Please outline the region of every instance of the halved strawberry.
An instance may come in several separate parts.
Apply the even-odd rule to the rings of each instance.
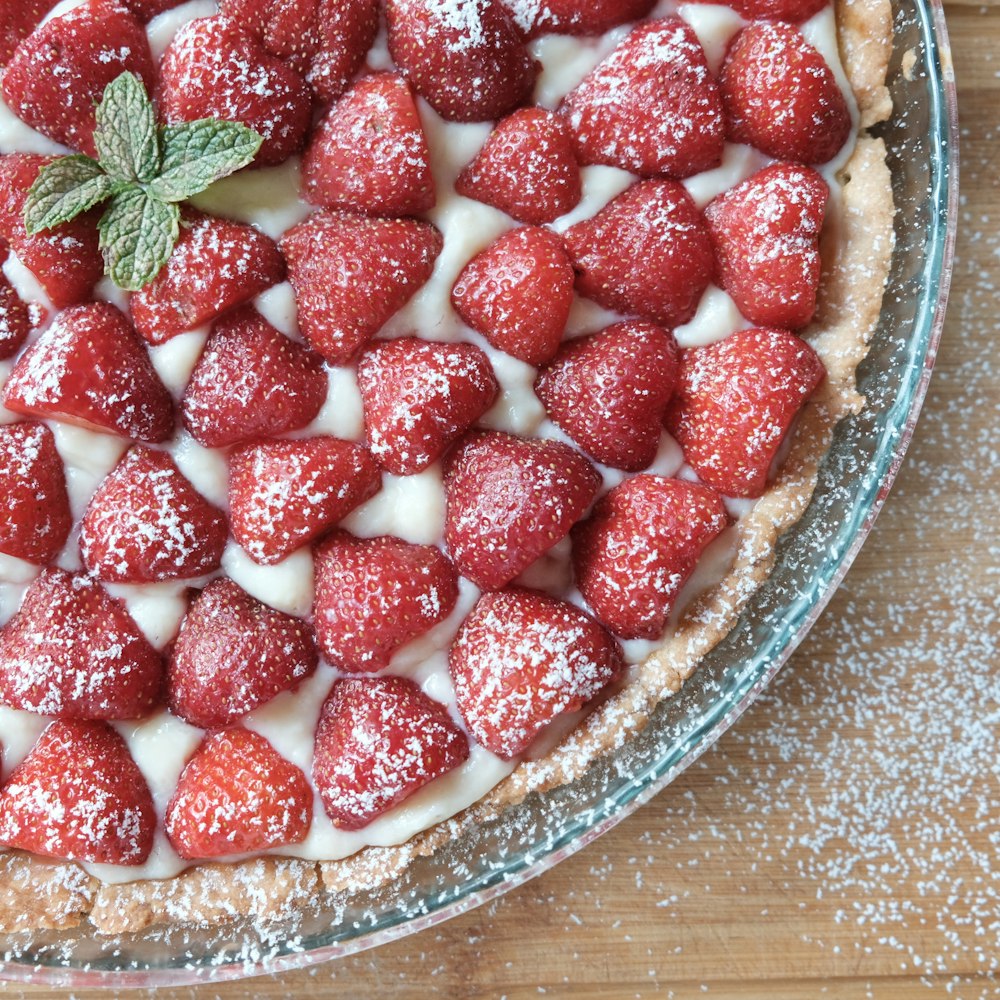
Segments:
[[[0,361],[5,360],[15,355],[23,344],[31,329],[31,315],[27,306],[22,300],[4,273],[0,270]]]
[[[682,352],[677,392],[667,412],[666,426],[683,448],[685,458],[701,479],[728,496],[757,498],[764,492],[772,463],[798,412],[825,378],[824,363],[807,343],[788,331],[764,328],[738,331],[722,342]]]
[[[204,351],[193,372],[182,403],[184,422],[190,433],[205,447],[218,448],[246,442],[258,436],[276,436],[303,428],[317,416],[328,395],[328,380],[322,358],[312,350],[285,337],[251,307],[247,306],[221,319],[215,324]]]
[[[0,844],[57,859],[129,866],[144,864],[152,849],[157,817],[150,791],[123,738],[104,722],[54,721],[44,731],[26,758],[17,766],[0,792]]]
[[[332,212],[318,212],[286,233],[280,246],[288,262],[290,279],[295,289],[300,327],[313,346],[334,365],[345,365],[428,280],[443,246],[443,236],[432,224],[406,219],[377,219]]]
[[[164,673],[162,660],[133,621],[123,602],[109,595],[98,581],[84,573],[69,573],[60,569],[48,569],[28,588],[19,611],[0,633],[0,703],[17,709],[65,719],[120,720],[141,718],[161,701]]]
[[[227,536],[226,517],[192,488],[167,453],[138,446],[131,449],[94,493],[82,521],[80,543],[85,566],[103,581],[118,583],[145,583],[202,576],[219,568]]]
[[[17,2],[9,2],[0,6],[0,66],[6,65],[21,42],[33,32],[46,14],[55,6],[58,0],[17,0]]]
[[[320,537],[358,506],[376,494],[381,489],[381,475],[377,463],[363,446],[331,437],[318,437],[300,440],[258,442],[236,450],[230,456],[229,498],[232,533],[251,558],[264,566],[277,563],[301,547]]]
[[[499,386],[488,358],[483,351],[471,344],[450,344],[424,341],[416,338],[405,338],[372,345],[364,354],[358,367],[358,378],[363,400],[367,440],[373,454],[383,466],[396,475],[409,475],[423,471],[440,457],[451,444],[492,406],[499,394]]]
[[[389,536],[361,540],[340,529],[332,533],[315,551],[315,590],[314,621],[318,643],[325,657],[335,666],[347,672],[375,672],[387,666],[394,652],[450,616],[458,597],[458,578],[452,563],[434,546],[414,545]]]
[[[547,0],[543,3],[522,3],[517,0],[502,0],[520,29],[530,38],[549,33],[576,35],[601,35],[612,28],[647,16],[655,5],[656,0]]]
[[[748,21],[759,20],[781,21],[798,24],[810,19],[829,4],[830,0],[727,0],[727,5],[733,9]],[[697,3],[706,2],[715,2],[715,0],[692,0]]]
[[[469,756],[468,739],[450,716],[445,706],[429,698],[413,681],[400,677],[344,679],[335,683],[324,704],[316,732],[312,778],[334,827],[348,831],[358,830],[439,777],[461,765]]]
[[[712,245],[704,219],[686,190],[674,181],[645,181],[632,186],[591,219],[575,225],[564,236],[576,269],[578,292],[610,310],[637,315],[671,329],[692,319],[714,272]]]
[[[541,371],[535,383],[535,391],[550,416],[594,461],[629,471],[638,471],[649,466],[655,458],[660,440],[663,416],[675,387],[678,365],[678,349],[672,333],[641,320],[614,325],[599,333],[570,341],[562,347],[552,364]]]
[[[705,547],[728,526],[728,517],[722,498],[708,486],[643,474],[622,484],[599,501],[591,517],[573,531],[573,560],[577,584],[591,610],[604,625],[623,638],[655,639],[661,636],[678,595],[693,571]]]
[[[67,308],[17,362],[3,391],[4,406],[15,412],[35,417],[52,418],[81,427],[118,434],[134,440],[152,443],[163,442],[174,434],[175,417],[172,397],[155,372],[146,348],[125,315],[108,303],[100,302]]]
[[[574,270],[562,238],[550,230],[526,227],[506,233],[466,265],[452,290],[452,304],[465,323],[484,336],[495,347],[533,366],[544,364],[554,356],[566,328],[573,302]]]
[[[516,587],[483,596],[464,622],[450,651],[449,664],[459,710],[477,743],[499,757],[510,760],[524,752],[538,734],[562,714],[578,711],[621,675],[625,666],[620,645],[598,622],[572,605],[540,592]]]
[[[136,329],[150,344],[161,344],[179,334],[211,321],[229,309],[247,302],[285,278],[285,265],[277,246],[270,238],[250,226],[189,211],[184,216],[180,238],[165,268],[153,281],[131,297],[131,310]]]
[[[569,446],[557,441],[522,438],[500,432],[472,431],[448,457],[446,475],[446,538],[449,551],[461,573],[482,589],[499,590],[562,540],[591,504],[600,486],[600,476],[585,458]]]
[[[421,214],[434,206],[436,198],[428,144],[410,87],[404,78],[392,73],[378,73],[362,79],[335,104],[314,131],[303,158],[303,196],[313,204],[380,215],[400,216]]]

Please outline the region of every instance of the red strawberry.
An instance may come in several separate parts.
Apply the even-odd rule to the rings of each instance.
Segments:
[[[272,55],[235,21],[221,15],[190,21],[181,28],[162,58],[157,96],[161,115],[168,125],[210,118],[243,123],[264,137],[264,143],[255,161],[258,166],[280,164],[302,149],[311,123],[312,99],[310,89],[301,76],[280,59]]]
[[[80,544],[85,566],[102,580],[117,583],[144,583],[197,577],[218,569],[227,538],[226,517],[209,503],[185,479],[167,453],[136,446],[128,452],[94,494],[82,520]]]
[[[724,141],[724,123],[718,87],[708,67],[705,53],[693,29],[678,17],[670,17],[640,25],[566,98],[560,109],[575,131],[577,155],[584,164],[607,164],[645,176],[665,175],[683,179],[721,164]]]
[[[529,100],[539,70],[511,17],[498,0],[386,0],[389,50],[394,61],[439,114],[447,120],[463,122],[496,120]]]
[[[289,264],[289,276],[295,290],[301,329],[316,349],[334,365],[345,365],[429,279],[444,243],[441,234],[433,225],[408,219],[376,219],[331,212],[319,212],[286,233],[280,245]]]
[[[764,328],[738,331],[722,342],[682,352],[681,368],[677,391],[667,413],[666,426],[681,445],[686,459],[702,480],[728,496],[757,498],[764,492],[771,465],[797,413],[825,378],[824,364],[809,345],[790,332]]]
[[[185,427],[204,447],[219,448],[248,441],[259,436],[276,436],[303,428],[317,416],[328,395],[328,380],[321,357],[308,348],[285,337],[251,307],[247,306],[217,322],[189,382],[182,405]]]
[[[87,428],[114,433],[130,439],[152,443],[163,442],[174,434],[175,419],[173,400],[156,373],[145,346],[124,314],[108,303],[99,302],[66,309],[17,362],[4,389],[3,402],[8,409],[21,414],[54,419]]]
[[[242,728],[233,728],[207,736],[186,764],[163,818],[167,836],[178,855],[186,860],[206,859],[238,854],[251,854],[301,843],[307,836],[312,822],[313,792],[302,770],[281,756],[264,736]]]
[[[471,261],[460,274],[452,293],[452,304],[465,323],[484,336],[495,347],[533,366],[544,364],[554,356],[566,328],[573,302],[574,271],[563,240],[550,230],[526,227],[506,233]]]
[[[317,437],[303,440],[259,442],[236,450],[230,457],[229,501],[233,535],[253,560],[261,564],[272,565],[323,535],[358,506],[379,492],[381,485],[380,472],[375,461],[363,446],[330,437]]]
[[[647,181],[635,185],[620,195],[592,219],[576,224],[565,234],[566,243],[577,270],[577,291],[608,309],[638,315],[669,328],[686,323],[694,316],[702,295],[713,277],[714,265],[711,241],[704,220],[687,191],[674,181]]]
[[[460,572],[482,589],[499,590],[564,538],[593,501],[602,480],[584,457],[562,442],[538,439],[526,439],[499,432],[471,432],[448,458],[446,477],[446,541]]]
[[[400,677],[337,680],[324,704],[316,732],[313,779],[333,825],[345,831],[357,831],[440,776],[463,764],[469,757],[468,740],[449,715],[445,706],[427,697],[413,681]]]
[[[755,22],[742,30],[732,39],[721,72],[719,82],[731,140],[750,144],[773,158],[808,164],[822,164],[833,158],[845,144],[853,128],[848,106],[833,74],[822,55],[808,43],[798,29],[790,24]]]
[[[155,17],[182,4],[186,0],[123,0],[126,4],[138,18],[144,22],[149,22]]]
[[[45,426],[31,421],[0,427],[0,552],[43,566],[56,559],[65,544],[73,523],[62,461],[56,448],[53,433]]]
[[[3,76],[2,87],[5,100],[18,117],[48,137],[89,155],[96,155],[93,137],[96,107],[103,97],[106,87],[124,72],[132,72],[142,79],[147,88],[152,88],[155,72],[147,37],[143,27],[128,9],[112,0],[86,0],[80,6],[44,24],[21,43],[8,64]]]
[[[44,731],[29,754],[13,772],[0,793],[0,844],[44,856],[95,863],[134,866],[144,864],[152,849],[157,817],[149,788],[120,734],[102,722],[54,721]]]
[[[27,306],[22,300],[4,273],[0,270],[0,361],[5,360],[15,355],[21,348],[31,329],[31,315]]]
[[[569,604],[541,592],[517,587],[483,596],[463,624],[450,653],[449,664],[459,710],[476,741],[496,756],[509,760],[523,753],[542,730],[562,714],[578,711],[623,673],[625,666],[621,648],[612,636],[588,615]]]
[[[551,417],[594,461],[629,471],[638,471],[651,465],[659,447],[662,419],[676,382],[679,350],[671,333],[640,320],[613,325],[600,333],[573,340],[563,346],[555,360],[538,375],[534,389]]]
[[[33,32],[43,18],[55,5],[58,0],[17,0],[17,2],[6,2],[0,9],[0,66],[6,65],[21,42]]]
[[[808,20],[828,5],[829,0],[726,0],[728,5],[747,20],[764,20],[781,21],[798,24]],[[715,0],[694,0],[694,2],[715,2]]]
[[[29,587],[19,611],[0,633],[0,703],[14,708],[65,719],[120,720],[141,718],[159,703],[163,684],[163,662],[130,616],[123,602],[111,597],[97,580],[85,574],[49,569]]]
[[[458,599],[458,578],[452,563],[434,546],[414,545],[390,536],[362,540],[338,529],[315,550],[316,577],[314,615],[317,639],[324,656],[337,668],[350,672],[374,672],[386,667],[395,651],[449,617]]]
[[[656,639],[662,635],[676,598],[694,569],[705,547],[728,526],[728,516],[721,497],[711,488],[678,480],[645,475],[632,478],[613,490],[598,503],[592,516],[573,531],[573,560],[578,588],[598,619],[622,638]]]
[[[582,180],[573,145],[573,137],[565,121],[558,116],[542,108],[532,107],[516,111],[498,124],[478,155],[459,175],[454,188],[459,194],[493,206],[521,222],[539,226],[551,222],[574,209],[582,198]]]
[[[172,650],[168,670],[169,710],[192,725],[215,730],[232,724],[283,692],[292,690],[318,667],[318,653],[309,626],[256,600],[230,579],[216,579],[191,602]]]
[[[509,9],[519,28],[530,37],[551,33],[575,35],[601,35],[612,28],[647,16],[655,5],[656,0],[547,0],[543,3],[520,3],[516,0],[503,0],[504,5]]]
[[[489,360],[483,351],[471,344],[446,344],[407,338],[372,345],[364,355],[357,371],[364,406],[365,424],[369,448],[382,465],[395,475],[409,475],[423,471],[440,457],[448,447],[492,406],[499,394],[499,387]]]
[[[209,322],[231,308],[249,301],[285,278],[285,264],[275,243],[253,227],[188,211],[182,223],[181,237],[163,271],[146,287],[131,297],[131,308],[136,328],[150,344],[161,344],[179,334]]]
[[[334,106],[316,128],[303,158],[303,196],[314,204],[380,215],[417,215],[434,207],[436,196],[430,166],[430,152],[409,84],[401,77],[391,73],[378,73],[361,80]]]

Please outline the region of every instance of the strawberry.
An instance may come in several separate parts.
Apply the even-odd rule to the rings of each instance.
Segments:
[[[314,204],[380,215],[416,215],[434,208],[436,197],[430,166],[430,151],[409,84],[400,76],[390,73],[378,73],[361,80],[333,107],[315,129],[303,159],[303,197]]]
[[[98,581],[89,575],[50,568],[29,587],[19,611],[0,633],[0,703],[17,709],[65,719],[122,720],[144,717],[159,703],[163,684],[163,663],[129,614],[123,602],[109,595]]]
[[[570,447],[560,442],[540,439],[526,439],[499,432],[471,432],[449,457],[446,466],[446,539],[449,550],[460,572],[482,589],[501,589],[565,537],[591,504],[600,486],[600,477],[588,461]]]
[[[669,615],[681,589],[693,571],[704,548],[728,526],[728,516],[721,497],[708,486],[643,474],[625,482],[599,501],[591,517],[573,531],[573,560],[577,584],[590,608],[604,625],[623,638],[658,639],[663,633]]]
[[[258,442],[236,450],[230,457],[229,501],[233,535],[253,560],[264,565],[272,565],[320,537],[358,506],[379,492],[381,484],[380,472],[375,461],[363,446],[331,437],[317,437],[303,440]]]
[[[576,35],[600,35],[614,27],[646,17],[655,5],[656,0],[547,0],[543,3],[520,3],[516,0],[503,0],[504,6],[509,9],[519,28],[530,38],[549,33]]]
[[[530,99],[540,66],[532,57],[511,17],[498,0],[385,0],[389,49],[394,62],[412,82],[415,88],[444,119],[459,122],[487,121],[499,119]]]
[[[288,262],[290,279],[296,292],[301,330],[319,352],[334,365],[345,365],[429,279],[444,243],[440,232],[430,224],[407,219],[378,219],[331,212],[318,212],[286,233],[280,245]]]
[[[55,5],[58,0],[17,0],[17,2],[6,2],[0,9],[0,66],[6,65],[21,42],[33,32],[44,17]]]
[[[748,21],[761,20],[781,21],[798,24],[808,20],[828,6],[830,0],[727,0],[727,4]],[[694,0],[694,2],[715,2],[715,0]]]
[[[468,739],[451,718],[445,706],[431,699],[411,680],[393,676],[381,678],[353,678],[336,681],[324,703],[316,731],[313,780],[329,817],[337,828],[347,831],[359,830],[431,782],[464,763],[469,757]]]
[[[15,355],[21,348],[31,329],[31,315],[28,307],[22,300],[4,273],[0,270],[0,362]]]
[[[807,164],[822,164],[832,159],[845,144],[853,128],[847,103],[830,68],[821,54],[808,43],[796,27],[782,23],[754,22],[736,34],[730,43],[720,75],[719,82],[731,140],[752,145],[773,158]]]
[[[674,389],[678,365],[678,349],[672,334],[662,328],[640,321],[616,324],[599,333],[571,341],[563,346],[551,365],[541,371],[535,383],[535,391],[551,417],[591,458],[602,464],[630,471],[642,470],[652,463],[658,450],[663,416]]]
[[[247,306],[217,321],[191,377],[182,404],[185,427],[204,447],[219,448],[248,441],[259,436],[276,436],[303,428],[316,417],[328,396],[328,380],[321,357],[310,349],[285,337],[251,307]]]
[[[262,233],[250,226],[189,211],[183,218],[180,238],[165,268],[151,283],[131,297],[131,309],[136,329],[150,344],[161,344],[179,334],[211,321],[229,309],[249,301],[285,278],[285,264],[275,243]]]
[[[466,265],[452,290],[452,304],[465,323],[484,336],[495,347],[532,366],[544,364],[554,356],[565,330],[573,303],[574,270],[562,238],[550,230],[526,227],[506,233]]]
[[[542,108],[533,107],[518,110],[498,124],[475,159],[463,169],[456,182],[455,189],[460,195],[483,202],[505,212],[520,222],[538,226],[551,222],[574,209],[582,198],[582,179],[574,151],[572,133],[562,118]]]
[[[174,434],[175,419],[173,400],[153,367],[146,348],[125,315],[108,303],[100,302],[67,308],[17,362],[3,392],[4,406],[17,413],[53,419],[90,429],[117,434],[127,438],[152,443],[163,442]]]
[[[450,561],[434,546],[415,545],[387,536],[362,540],[340,530],[334,532],[315,550],[315,595],[314,616],[317,639],[324,656],[335,666],[347,672],[374,672],[386,667],[396,650],[430,630],[450,615],[458,599],[458,577]]]
[[[301,843],[307,837],[312,821],[313,793],[303,772],[279,754],[267,739],[257,733],[239,727],[207,735],[185,766],[165,813],[164,823],[168,839],[179,857],[190,860],[254,853]]]
[[[644,176],[685,178],[720,165],[724,143],[724,123],[721,99],[701,45],[692,27],[678,17],[669,17],[640,25],[565,98],[560,110],[572,127],[581,164],[607,164]]]
[[[150,791],[123,738],[104,722],[54,721],[44,731],[28,755],[13,771],[0,793],[0,844],[43,856],[94,863],[136,866],[145,863],[152,849],[157,818]]]
[[[703,293],[713,276],[714,265],[711,241],[704,220],[687,191],[675,181],[645,181],[632,186],[591,219],[571,227],[564,237],[577,272],[577,291],[609,310],[640,316],[670,329],[693,318]]]
[[[623,673],[626,666],[620,646],[604,628],[585,613],[563,601],[537,591],[516,587],[483,596],[463,623],[450,652],[449,665],[459,710],[476,742],[500,758],[511,760],[524,752],[539,733],[560,716],[580,710]]]
[[[173,713],[193,725],[209,730],[229,726],[286,690],[292,690],[315,671],[319,656],[310,629],[303,622],[260,603],[230,579],[216,579],[194,598],[184,618],[170,656],[168,671],[169,707]]]
[[[181,5],[186,0],[122,0],[142,22],[146,23],[165,12]]]
[[[419,473],[435,462],[456,439],[492,407],[499,394],[499,386],[488,358],[483,351],[471,344],[447,344],[406,338],[372,345],[362,357],[358,370],[368,444],[375,457],[386,469],[398,476]]]
[[[686,460],[702,480],[728,496],[756,498],[764,492],[772,463],[797,413],[825,378],[824,364],[809,345],[788,331],[764,328],[738,331],[722,342],[682,352],[681,368],[676,395],[667,412],[666,426],[683,448]]]
[[[55,445],[54,435],[44,424],[23,422],[0,427],[0,552],[39,565],[44,565],[55,560],[66,543],[73,521],[70,509],[63,464]]]
[[[118,583],[144,583],[197,577],[217,570],[227,538],[226,517],[209,503],[184,479],[168,453],[138,446],[131,449],[96,490],[82,520],[80,543],[85,566],[103,581]]]

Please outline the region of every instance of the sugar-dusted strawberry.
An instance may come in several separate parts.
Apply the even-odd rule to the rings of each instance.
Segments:
[[[214,858],[238,854],[251,854],[301,843],[307,836],[312,822],[313,792],[303,771],[280,755],[266,738],[252,731],[236,727],[207,735],[186,764],[165,813],[164,826],[171,845],[180,857],[189,860]]]
[[[141,24],[128,8],[112,0],[85,0],[81,5],[39,27],[20,44],[7,66],[3,76],[2,89],[6,102],[18,117],[49,138],[92,156],[96,153],[93,138],[96,108],[109,84],[124,72],[136,73],[148,88],[152,88],[155,72],[148,40]]]
[[[488,358],[482,350],[471,344],[451,344],[423,341],[414,337],[373,344],[362,357],[358,370],[368,444],[377,460],[395,475],[409,475],[423,471],[443,454],[448,447],[493,405],[499,394],[499,386]]]
[[[436,198],[428,144],[410,87],[404,78],[392,73],[378,73],[362,79],[335,104],[314,131],[303,159],[303,196],[313,204],[380,215],[401,216],[420,214],[433,208]]]
[[[21,42],[33,32],[46,14],[53,8],[58,0],[17,0],[17,2],[8,2],[0,6],[0,66],[6,65]]]
[[[131,309],[136,329],[150,344],[162,344],[176,335],[209,322],[231,308],[249,301],[285,278],[285,265],[277,246],[273,241],[252,226],[188,211],[182,221],[181,236],[165,268],[151,283],[131,297]]]
[[[381,678],[354,678],[336,681],[323,707],[315,737],[313,780],[333,825],[348,832],[360,829],[431,782],[464,763],[469,755],[468,739],[449,714],[445,706],[428,697],[411,679],[392,676]]]
[[[463,169],[456,182],[455,189],[460,195],[480,201],[497,208],[521,222],[539,226],[551,222],[574,209],[582,198],[582,180],[574,149],[572,134],[565,120],[545,109],[533,107],[516,111],[498,124],[475,159]]]
[[[113,433],[138,441],[157,443],[172,437],[175,425],[173,400],[156,373],[145,346],[124,314],[108,303],[99,302],[67,308],[15,364],[3,393],[3,403],[9,410],[26,415],[54,419],[86,428]]]
[[[105,722],[53,721],[44,731],[26,758],[15,769],[0,792],[0,844],[47,857],[96,863],[135,866],[145,863],[152,849],[157,818],[151,793],[123,738]]]
[[[573,531],[573,560],[577,584],[587,603],[601,622],[618,635],[627,639],[655,639],[661,636],[679,593],[693,571],[705,547],[727,528],[728,516],[721,497],[708,486],[643,474],[625,482],[599,501],[591,517]]]
[[[448,661],[459,710],[476,742],[497,756],[509,760],[523,753],[538,735],[559,716],[580,710],[625,671],[621,646],[596,620],[568,603],[538,591],[514,587],[482,597],[463,624],[452,647]]]
[[[447,120],[463,122],[497,120],[529,100],[539,69],[512,18],[499,0],[386,0],[389,50],[394,61],[439,114]]]
[[[547,0],[543,3],[514,0],[501,0],[513,16],[518,27],[530,38],[549,33],[576,35],[601,35],[611,28],[646,17],[655,5],[656,0]]]
[[[27,306],[22,300],[4,273],[0,270],[0,361],[5,360],[16,354],[23,344],[31,329],[31,315]]]
[[[186,0],[124,0],[125,3],[139,19],[145,23],[157,16],[182,4]]]
[[[461,573],[482,589],[497,590],[506,585],[566,536],[594,500],[601,480],[593,466],[573,448],[558,441],[522,438],[499,432],[471,432],[448,457],[446,476],[446,539],[449,550]]]
[[[567,342],[550,365],[539,373],[534,389],[551,417],[594,461],[628,471],[638,471],[649,466],[655,458],[660,440],[662,419],[676,383],[679,351],[671,332],[640,320],[614,325],[599,333]]]
[[[85,566],[103,581],[118,583],[145,583],[202,576],[219,568],[227,536],[226,517],[195,491],[167,453],[138,446],[130,450],[97,489],[82,519],[80,543]]]
[[[434,546],[412,544],[390,536],[362,540],[340,530],[333,532],[315,551],[316,582],[314,616],[317,639],[324,655],[333,665],[348,672],[375,672],[387,666],[394,652],[450,616],[458,597],[458,578],[453,564]]]
[[[781,21],[798,24],[810,19],[829,4],[830,0],[727,0],[727,4],[748,21],[759,20]],[[704,0],[695,0],[695,2],[704,2]]]
[[[544,364],[554,356],[566,328],[573,302],[574,270],[562,238],[548,229],[525,227],[504,234],[470,262],[461,273],[452,291],[452,304],[465,323],[484,336],[495,347],[533,366]]]
[[[256,442],[236,450],[230,456],[229,502],[233,535],[252,559],[263,565],[272,565],[323,535],[358,506],[380,491],[381,471],[371,454],[361,445],[331,437],[316,437],[310,439]]]
[[[841,150],[852,131],[850,111],[833,73],[823,57],[792,24],[754,22],[739,32],[730,43],[719,79],[730,139],[753,146],[774,158],[808,164],[825,164]]]
[[[44,565],[54,560],[65,545],[72,523],[63,463],[56,448],[53,434],[44,424],[31,422],[0,426],[0,552],[39,565]]]
[[[21,710],[67,719],[112,720],[136,719],[145,715],[161,701],[164,674],[162,660],[133,621],[123,602],[111,596],[97,580],[86,574],[50,569],[30,585],[20,609],[0,633],[0,703]]]
[[[255,161],[256,165],[275,165],[283,162],[302,149],[311,123],[312,97],[310,89],[301,76],[282,60],[270,53],[234,20],[220,15],[190,21],[180,29],[161,60],[157,95],[161,116],[169,124],[212,118],[242,123],[258,132],[265,139]]]
[[[671,329],[691,319],[714,273],[713,247],[703,218],[687,191],[675,181],[647,181],[636,184],[615,199],[592,219],[576,224],[565,234],[566,243],[577,272],[577,291],[606,308],[626,314],[635,314]]]
[[[682,352],[680,374],[676,394],[667,411],[666,426],[681,445],[686,459],[702,480],[728,496],[756,498],[764,492],[773,461],[798,412],[825,378],[824,363],[807,343],[785,330],[763,328],[738,331],[722,342]]]
[[[280,245],[288,262],[290,278],[297,298],[299,326],[315,348],[334,365],[346,364],[428,280],[443,246],[443,236],[433,225],[409,219],[378,219],[333,212],[318,212],[286,233]]]

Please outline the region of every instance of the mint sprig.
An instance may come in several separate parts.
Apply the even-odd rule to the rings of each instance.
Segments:
[[[217,181],[251,164],[262,144],[264,137],[242,124],[211,119],[157,128],[154,108],[140,78],[126,71],[108,85],[96,113],[95,144],[99,159],[77,154],[59,158],[41,170],[24,203],[24,221],[29,236],[56,227],[105,202],[109,202],[99,224],[100,243],[109,277],[123,290],[137,292],[156,277],[168,260],[180,236],[180,203],[200,193]]]

